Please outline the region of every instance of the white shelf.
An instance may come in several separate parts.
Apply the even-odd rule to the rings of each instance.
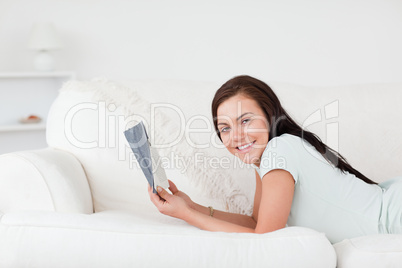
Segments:
[[[21,131],[40,130],[45,130],[46,128],[46,123],[27,123],[29,124],[24,124],[6,125],[0,125],[0,132],[17,132]]]
[[[8,78],[12,79],[13,78],[52,78],[52,77],[56,78],[63,77],[67,77],[71,79],[75,79],[75,73],[71,71],[53,71],[49,72],[0,72],[0,78],[6,79]]]
[[[61,71],[41,72],[33,71],[19,72],[12,71],[8,72],[0,72],[0,154],[19,150],[38,149],[46,145],[46,121],[48,113],[52,103],[57,97],[58,91],[65,82],[76,79],[74,71]],[[18,119],[27,117],[31,115],[35,115],[43,119],[37,123],[20,123]]]

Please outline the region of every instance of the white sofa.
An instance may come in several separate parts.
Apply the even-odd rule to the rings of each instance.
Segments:
[[[402,267],[402,235],[377,235],[347,239],[331,244],[324,234],[303,227],[290,227],[267,234],[243,234],[202,231],[179,220],[160,214],[149,200],[146,180],[124,139],[123,131],[139,120],[143,120],[148,128],[152,144],[159,147],[168,177],[196,202],[219,209],[246,214],[251,214],[255,181],[252,168],[243,165],[226,152],[213,133],[210,106],[213,95],[222,82],[210,82],[154,80],[113,82],[105,79],[95,79],[91,81],[71,81],[64,85],[49,114],[47,124],[47,139],[49,147],[41,150],[16,152],[0,156],[0,267],[310,267]],[[360,171],[379,182],[402,174],[402,132],[401,115],[402,85],[366,85],[320,88],[271,82],[265,79],[273,88],[289,112],[302,124],[315,132],[332,147],[337,149]]]

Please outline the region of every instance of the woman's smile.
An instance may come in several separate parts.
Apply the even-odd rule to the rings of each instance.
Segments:
[[[253,142],[243,145],[236,147],[237,150],[241,153],[245,153],[249,152],[252,148],[252,145],[254,145],[256,141],[253,141]]]

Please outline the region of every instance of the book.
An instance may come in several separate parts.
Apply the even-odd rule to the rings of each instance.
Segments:
[[[141,168],[149,184],[153,188],[153,193],[157,193],[156,186],[160,186],[166,189],[169,187],[168,179],[167,179],[165,171],[160,160],[160,156],[156,148],[152,147],[147,133],[144,125],[142,121],[131,128],[127,129],[124,133],[129,145],[135,156],[139,165]]]

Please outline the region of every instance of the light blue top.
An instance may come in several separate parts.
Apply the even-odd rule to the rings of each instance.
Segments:
[[[287,222],[288,226],[301,226],[311,228],[326,234],[329,240],[333,243],[349,238],[382,232],[386,232],[380,228],[380,222],[384,189],[378,185],[368,184],[348,172],[343,173],[332,165],[309,143],[299,137],[288,134],[285,134],[270,140],[261,158],[260,168],[255,167],[261,178],[270,171],[276,169],[283,169],[290,173],[295,181],[295,190],[290,214]]]

